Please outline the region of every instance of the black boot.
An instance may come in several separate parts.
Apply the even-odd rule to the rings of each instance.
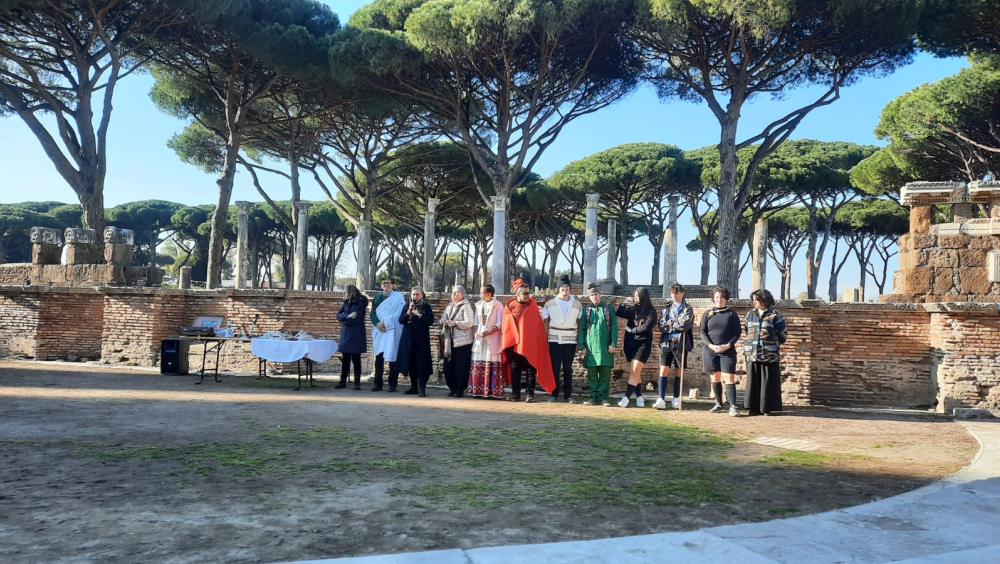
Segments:
[[[375,392],[382,391],[383,387],[383,381],[384,361],[381,354],[375,358],[375,374],[374,385],[370,391]]]

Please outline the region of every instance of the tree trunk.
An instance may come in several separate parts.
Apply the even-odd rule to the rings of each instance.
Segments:
[[[92,187],[89,189],[81,189],[77,191],[79,201],[83,210],[83,216],[84,228],[95,230],[99,241],[103,241],[103,232],[105,228],[105,222],[103,190],[96,187]]]
[[[792,298],[790,294],[791,290],[791,284],[792,260],[786,256],[784,263],[784,269],[782,273],[782,291],[783,299],[790,299]]]
[[[741,244],[739,222],[741,211],[736,209],[736,193],[738,178],[738,158],[736,150],[736,137],[738,121],[738,115],[728,117],[722,124],[721,138],[719,147],[721,171],[718,189],[718,216],[717,281],[731,290],[737,288]],[[734,292],[732,298],[739,295]]]
[[[655,244],[653,248],[653,260],[650,285],[653,287],[661,286],[659,277],[660,273],[660,265],[661,261],[662,245]]]
[[[208,254],[208,272],[207,289],[220,287],[223,257],[223,242],[229,215],[229,209],[239,152],[241,144],[241,122],[231,124],[229,141],[226,145],[222,172],[216,182],[218,189],[217,203],[211,219],[211,230]]]
[[[829,300],[833,302],[837,301],[838,287],[838,274],[835,270],[831,268],[828,287]]]
[[[812,198],[811,204],[807,206],[809,211],[808,238],[806,260],[807,295],[808,299],[816,299],[816,290],[818,283],[818,265],[816,259],[818,236],[818,213],[815,198]]]
[[[707,243],[703,242],[703,248],[701,250],[702,256],[700,285],[704,286],[709,284],[709,280],[711,264],[711,252],[710,247],[704,246]]]

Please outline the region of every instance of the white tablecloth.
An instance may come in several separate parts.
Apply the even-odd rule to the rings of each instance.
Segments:
[[[339,349],[336,340],[288,341],[272,339],[251,339],[251,346],[252,354],[273,362],[293,362],[306,357],[315,362],[323,362],[329,359]]]

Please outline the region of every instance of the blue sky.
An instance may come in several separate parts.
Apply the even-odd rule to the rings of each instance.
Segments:
[[[147,97],[153,80],[147,75],[135,75],[124,80],[118,87],[109,139],[105,200],[107,206],[143,199],[163,199],[188,204],[213,204],[216,200],[214,177],[180,161],[165,143],[186,124],[159,112]],[[615,105],[570,123],[539,161],[534,171],[546,177],[574,160],[623,143],[656,141],[691,149],[718,143],[718,124],[705,105],[682,102],[662,103],[649,88],[643,88]],[[938,59],[921,54],[914,63],[885,78],[868,78],[842,91],[841,99],[829,106],[812,111],[791,137],[878,144],[873,132],[884,104],[910,89],[955,73],[967,63],[962,59]],[[0,154],[5,155],[5,179],[0,190],[0,203],[49,200],[75,202],[75,195],[61,179],[31,133],[18,117],[0,118]],[[740,127],[740,139],[755,133],[773,120],[816,99],[823,92],[813,87],[790,91],[783,100],[759,99],[745,108]],[[700,256],[686,251],[683,246],[696,235],[687,215],[679,219],[679,276],[681,283],[697,284],[700,270]],[[644,237],[630,244],[630,283],[649,283],[652,249]],[[239,174],[232,200],[261,201],[246,174]],[[262,178],[265,187],[274,198],[287,198],[287,185],[276,177]],[[325,1],[345,19],[365,1]],[[851,259],[840,276],[840,288],[857,285],[858,268]],[[800,258],[793,273],[793,296],[805,290],[804,264]],[[325,197],[318,187],[307,182],[303,186],[303,198],[317,200]],[[772,263],[768,266],[768,287],[777,288],[779,277]],[[821,296],[825,295],[829,256],[824,262],[819,288]],[[869,280],[868,300],[875,298],[875,287]],[[749,273],[740,286],[749,287]],[[354,265],[345,265],[341,272],[351,271]]]

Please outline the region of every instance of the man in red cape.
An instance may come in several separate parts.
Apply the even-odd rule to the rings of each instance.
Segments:
[[[530,288],[521,280],[517,278],[512,284],[515,297],[506,303],[503,312],[501,328],[503,353],[502,370],[505,382],[511,385],[513,396],[508,398],[509,401],[520,401],[521,372],[527,370],[527,395],[526,402],[534,402],[535,375],[538,383],[550,394],[555,388],[555,381],[552,371],[546,334],[537,304],[531,294]]]

